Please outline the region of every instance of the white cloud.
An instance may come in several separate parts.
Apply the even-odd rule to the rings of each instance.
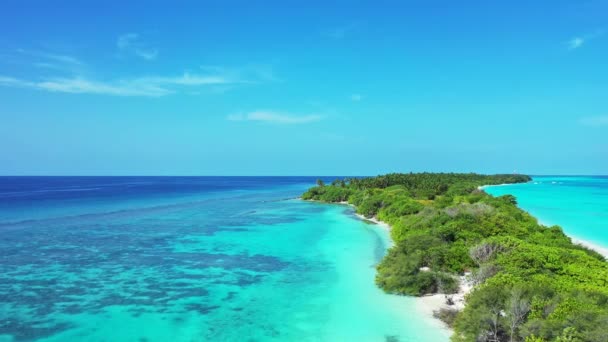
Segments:
[[[29,81],[10,77],[0,76],[0,86],[27,88],[52,92],[56,92],[78,94],[97,94],[121,96],[148,96],[153,97],[164,96],[173,92],[156,84],[149,84],[133,81],[102,82],[89,80],[82,78],[58,78],[40,81]]]
[[[274,74],[271,66],[257,65],[249,65],[234,68],[222,67],[202,67],[196,72],[187,71],[180,74],[166,75],[152,75],[106,78],[93,77],[99,74],[87,64],[72,56],[20,49],[16,52],[29,58],[20,58],[28,65],[35,68],[46,68],[44,74],[37,71],[32,72],[30,77],[18,77],[11,75],[0,75],[0,87],[10,87],[23,88],[61,93],[84,94],[95,94],[121,96],[139,96],[158,97],[175,93],[198,94],[203,90],[209,93],[222,93],[238,86],[280,81]],[[118,39],[117,46],[124,48],[131,47],[138,35],[128,34]]]
[[[273,111],[260,110],[242,114],[236,114],[230,115],[226,118],[231,121],[252,121],[265,122],[279,124],[304,124],[318,121],[322,119],[322,116],[314,114],[312,115],[304,115],[300,116],[287,113]]]
[[[83,62],[82,62],[78,59],[72,56],[65,55],[61,55],[45,53],[41,53],[40,55],[49,59],[52,60],[63,63],[68,64],[79,65],[83,65]]]
[[[585,39],[581,37],[575,37],[568,42],[569,49],[576,49],[580,47],[585,43]]]
[[[121,51],[134,54],[146,60],[153,60],[157,58],[158,54],[158,50],[145,45],[141,41],[138,33],[129,33],[121,35],[117,38],[117,46]]]
[[[352,94],[350,97],[351,100],[357,102],[362,100],[363,98],[363,96],[359,94]]]
[[[128,34],[123,34],[118,37],[117,42],[117,47],[121,49],[124,49],[130,47],[132,43],[138,39],[139,35],[135,33],[126,33]]]
[[[159,84],[149,84],[138,82],[137,80],[129,81],[120,81],[111,83],[94,81],[80,78],[66,78],[64,79],[58,79],[40,82],[35,85],[40,89],[55,92],[71,93],[78,94],[97,94],[121,96],[149,96],[154,97],[163,96],[172,93],[173,91],[164,87]]]
[[[67,55],[50,53],[42,51],[34,51],[22,49],[17,49],[16,51],[21,54],[42,58],[48,60],[65,64],[82,65],[85,64],[77,58],[72,56]]]
[[[587,117],[583,118],[580,120],[580,124],[587,126],[596,126],[594,127],[601,126],[608,126],[608,115],[604,115],[606,116],[599,116]]]
[[[273,68],[269,65],[250,64],[242,67],[233,68],[228,68],[221,66],[201,65],[200,69],[207,73],[211,73],[220,74],[235,80],[240,80],[240,83],[247,83],[278,82],[283,82],[280,78],[275,75]]]
[[[2,76],[0,74],[0,85],[4,86],[17,87],[27,87],[31,85],[29,82],[23,81],[12,77]]]
[[[51,53],[43,51],[19,49],[15,50],[19,55],[16,60],[20,63],[31,65],[37,68],[51,69],[71,73],[79,72],[85,69],[86,67],[85,63],[73,56],[68,55]]]
[[[174,93],[185,87],[195,87],[234,84],[240,82],[237,80],[233,80],[220,75],[202,75],[185,73],[181,75],[173,77],[162,77],[158,76],[108,81],[101,81],[88,79],[83,77],[55,78],[34,81],[19,79],[7,76],[0,75],[0,86],[26,88],[56,92],[78,94],[93,94],[123,96],[141,96],[156,97],[163,96]]]
[[[223,75],[198,75],[185,72],[183,75],[174,77],[145,77],[137,79],[137,82],[142,83],[165,85],[197,86],[204,85],[219,85],[239,83],[244,83],[246,82],[235,78],[234,79]]]
[[[600,37],[604,34],[605,30],[597,30],[595,32],[580,36],[575,37],[571,39],[567,42],[568,48],[570,50],[574,50],[579,48],[586,44],[591,40]]]
[[[136,49],[135,52],[136,54],[144,59],[149,60],[155,60],[158,55],[158,50],[154,49],[155,50],[144,50]]]

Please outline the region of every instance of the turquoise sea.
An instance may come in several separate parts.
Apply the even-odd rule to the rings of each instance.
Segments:
[[[511,194],[516,196],[519,206],[533,215],[542,223],[546,225],[558,225],[562,227],[565,233],[574,238],[584,240],[604,248],[608,247],[608,176],[535,176],[531,182],[523,184],[505,185],[486,187],[485,191],[496,196]]]
[[[315,178],[308,177],[0,177],[0,341],[396,341],[448,341],[448,333],[439,322],[415,312],[415,298],[386,295],[374,285],[375,265],[382,257],[391,241],[383,228],[360,221],[347,206],[315,204],[294,199],[304,190],[314,184]]]

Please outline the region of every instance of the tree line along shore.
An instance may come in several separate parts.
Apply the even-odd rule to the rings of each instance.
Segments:
[[[480,186],[529,182],[531,178],[525,175],[491,175],[444,173],[412,173],[408,174],[389,174],[375,177],[340,179],[326,185],[321,181],[302,195],[302,199],[332,203],[347,202],[353,205],[358,214],[385,222],[391,226],[391,236],[395,243],[377,267],[376,284],[388,293],[417,296],[444,292],[449,303],[449,294],[457,293],[464,274],[474,286],[472,291],[466,295],[466,304],[462,310],[446,307],[434,313],[453,329],[452,341],[524,341],[528,342],[571,341],[608,342],[608,264],[601,254],[584,246],[572,242],[559,226],[544,227],[532,216],[517,207],[516,197],[509,195],[494,197],[484,192]]]

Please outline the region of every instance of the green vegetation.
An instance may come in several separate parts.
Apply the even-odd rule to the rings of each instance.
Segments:
[[[525,182],[530,180],[529,176],[516,175],[441,174],[421,173],[417,174],[392,174],[370,178],[338,180],[329,185],[313,187],[302,195],[303,199],[330,202],[346,201],[355,206],[358,213],[367,217],[375,217],[391,225],[391,234],[395,244],[377,268],[376,283],[387,292],[415,296],[431,293],[455,293],[459,286],[459,275],[468,274],[476,288],[467,296],[465,309],[457,313],[445,311],[436,313],[454,328],[453,341],[608,341],[608,264],[600,254],[572,242],[558,226],[546,227],[539,224],[535,218],[518,208],[514,196],[493,197],[478,189],[482,185]]]

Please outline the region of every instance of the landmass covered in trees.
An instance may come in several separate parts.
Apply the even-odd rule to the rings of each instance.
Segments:
[[[530,342],[553,341],[608,341],[608,264],[602,255],[572,242],[559,226],[545,227],[533,217],[517,207],[516,198],[510,195],[493,197],[478,188],[484,185],[529,182],[531,177],[523,175],[489,175],[440,173],[419,173],[415,174],[390,174],[376,177],[336,180],[330,186],[320,182],[302,195],[302,199],[329,202],[347,202],[355,206],[357,213],[369,218],[373,217],[390,224],[392,237],[395,243],[377,268],[376,282],[385,292],[417,296],[433,293],[455,293],[459,286],[459,276],[467,274],[476,286],[467,296],[464,311],[446,310],[438,313],[454,330],[453,341],[523,341]]]

